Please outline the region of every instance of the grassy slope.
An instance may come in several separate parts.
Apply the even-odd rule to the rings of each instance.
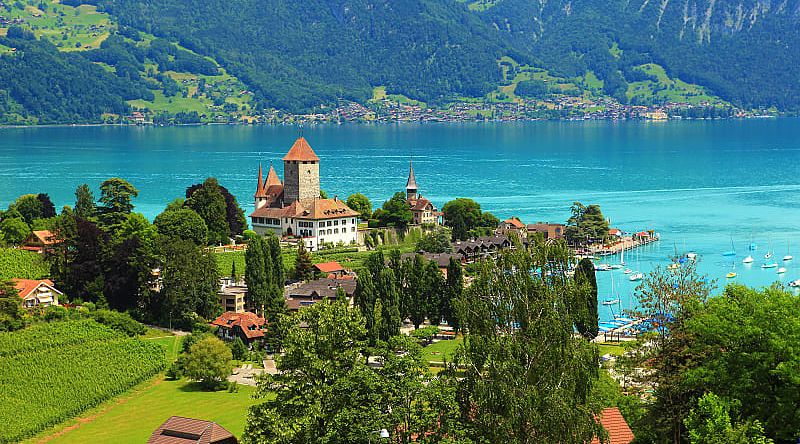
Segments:
[[[679,79],[671,79],[662,66],[655,64],[645,64],[636,68],[657,78],[657,81],[650,80],[630,83],[627,92],[628,99],[632,99],[637,97],[646,98],[652,98],[658,102],[686,102],[692,104],[700,104],[701,102],[716,103],[723,103],[720,99],[707,93],[705,89],[698,85],[687,83]]]
[[[238,393],[228,393],[227,391],[207,392],[199,390],[196,385],[185,381],[168,381],[159,379],[152,383],[145,384],[130,394],[111,402],[99,411],[77,421],[77,428],[74,420],[47,442],[54,444],[97,442],[110,442],[122,444],[146,442],[151,432],[172,415],[176,415],[208,420],[217,422],[237,436],[241,436],[245,426],[248,407],[256,402],[251,397],[255,388],[240,385]]]
[[[464,340],[460,337],[453,340],[444,340],[433,343],[423,349],[423,359],[427,361],[442,362],[445,357],[450,360],[456,349]]]

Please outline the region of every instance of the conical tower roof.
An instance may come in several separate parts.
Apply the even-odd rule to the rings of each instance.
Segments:
[[[263,186],[267,190],[270,186],[278,185],[282,185],[282,184],[272,165],[270,167],[266,181]]]
[[[257,189],[255,194],[254,197],[265,197],[264,188],[263,173],[262,166],[260,163],[259,165],[258,180]]]
[[[415,178],[413,167],[413,161],[410,161],[410,170],[408,179],[406,187],[407,190],[418,190],[418,187]]]
[[[288,152],[283,158],[284,161],[318,161],[320,160],[308,143],[305,138],[301,136],[294,143]]]

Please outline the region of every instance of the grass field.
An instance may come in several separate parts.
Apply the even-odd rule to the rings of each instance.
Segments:
[[[702,102],[715,103],[723,103],[720,99],[707,93],[703,87],[685,82],[679,79],[671,79],[661,65],[651,64],[640,65],[637,69],[656,78],[657,81],[648,80],[630,83],[627,92],[628,98],[633,101],[640,100],[646,103],[651,100],[656,103],[665,102],[686,102],[692,104],[698,104]]]
[[[442,362],[445,357],[449,361],[450,361],[458,346],[463,343],[463,339],[459,337],[453,340],[444,340],[435,342],[428,346],[423,348],[423,359],[429,362]]]
[[[169,381],[158,379],[142,385],[130,393],[105,404],[88,415],[75,421],[71,421],[51,433],[48,437],[28,442],[46,442],[56,444],[97,442],[138,444],[146,442],[151,432],[172,415],[182,416],[215,421],[240,438],[245,426],[247,410],[256,401],[251,398],[255,388],[241,385],[237,393],[230,393],[226,391],[210,392],[201,391],[195,384],[184,381]]]
[[[98,12],[96,6],[90,5],[82,5],[75,7],[61,4],[52,0],[46,0],[39,3],[39,6],[45,5],[44,10],[28,4],[23,10],[15,7],[15,2],[6,2],[12,6],[10,11],[3,11],[3,15],[10,19],[22,19],[24,24],[31,28],[38,37],[45,37],[64,51],[83,50],[97,48],[115,27],[107,14]]]

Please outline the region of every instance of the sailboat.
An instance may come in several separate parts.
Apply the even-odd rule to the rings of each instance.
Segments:
[[[783,261],[789,261],[793,260],[793,256],[790,253],[790,241],[787,241],[787,254],[783,257]]]
[[[770,240],[767,253],[764,255],[764,259],[767,260],[773,257],[773,254],[771,246],[771,242]]]
[[[775,268],[779,265],[778,264],[773,262],[774,263],[766,263],[761,266],[762,269],[766,269]]]
[[[728,257],[737,255],[736,254],[735,248],[733,243],[733,239],[731,237],[731,250],[727,251],[722,253],[722,255]]]
[[[637,272],[630,275],[629,278],[630,281],[638,281],[643,279],[644,275],[644,274],[640,272]]]
[[[743,259],[742,263],[746,264],[750,264],[754,262],[754,258],[750,255],[747,256],[747,257]]]
[[[777,274],[782,274],[786,273],[787,269],[785,267],[781,267],[777,269]]]

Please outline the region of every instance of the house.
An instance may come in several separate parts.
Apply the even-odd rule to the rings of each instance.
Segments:
[[[622,237],[623,233],[620,229],[614,228],[610,228],[609,231],[609,236],[614,237],[618,237],[616,238]]]
[[[626,421],[617,407],[603,409],[598,419],[601,424],[608,434],[608,438],[607,444],[629,444],[633,441],[635,437]],[[590,444],[600,444],[599,438],[593,438]]]
[[[37,230],[31,232],[23,242],[22,249],[42,253],[53,249],[59,242],[59,240],[56,235],[48,230]]]
[[[138,111],[134,111],[129,118],[133,123],[138,124],[143,124],[146,122],[144,114]]]
[[[348,300],[352,300],[356,286],[356,281],[351,279],[338,279],[323,278],[288,287],[285,291],[286,303],[289,311],[298,311],[300,308],[312,305],[317,302],[324,300],[332,300],[336,299],[339,288],[343,289]]]
[[[329,278],[334,279],[347,275],[347,271],[336,261],[332,261],[330,262],[315,264],[313,267],[317,272],[323,274]]]
[[[358,237],[358,214],[335,196],[332,200],[320,198],[320,160],[304,137],[299,137],[283,158],[284,166],[284,181],[279,179],[273,167],[269,169],[266,180],[263,179],[262,169],[259,165],[258,181],[255,196],[255,211],[250,215],[251,223],[255,232],[261,235],[272,232],[279,236],[300,238],[309,250],[315,251],[329,244],[356,244]]]
[[[225,312],[244,313],[246,309],[247,286],[237,283],[223,283],[218,294],[220,301],[220,305]]]
[[[494,256],[500,251],[512,248],[513,245],[508,237],[504,235],[495,235],[482,237],[465,241],[459,241],[453,244],[453,252],[463,257],[463,263],[470,263],[483,258]]]
[[[412,215],[412,219],[411,223],[414,225],[440,225],[442,213],[427,199],[418,193],[418,187],[413,168],[413,162],[410,162],[409,174],[406,186],[406,199],[410,207]]]
[[[502,222],[501,222],[495,232],[501,235],[507,235],[513,233],[518,235],[523,236],[527,235],[526,225],[519,219],[515,217],[512,217]]]
[[[238,336],[245,344],[249,345],[264,338],[266,328],[268,324],[266,320],[251,312],[247,312],[237,313],[228,311],[223,313],[210,324],[218,327],[217,334],[222,340],[235,340]]]
[[[237,440],[233,434],[215,422],[177,416],[172,416],[154,431],[147,442],[149,444],[189,444],[193,443],[204,444],[238,444]]]
[[[48,280],[11,279],[16,288],[22,301],[22,306],[27,308],[38,307],[45,307],[53,305],[59,305],[59,296],[63,296],[62,292],[55,288],[53,282]]]
[[[541,233],[546,241],[547,240],[560,239],[564,237],[565,225],[561,224],[546,223],[539,222],[539,223],[526,225],[527,231],[529,236],[537,233]]]

